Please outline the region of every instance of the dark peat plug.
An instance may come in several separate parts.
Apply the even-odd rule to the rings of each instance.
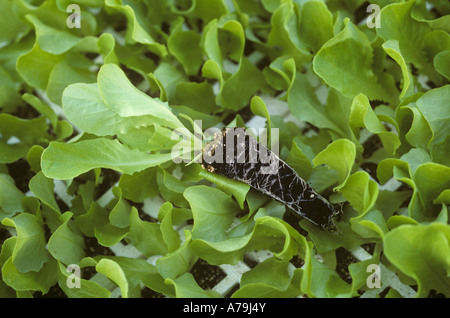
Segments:
[[[202,156],[202,167],[206,170],[247,184],[259,191],[282,203],[292,211],[323,229],[334,230],[333,216],[337,214],[335,207],[313,189],[288,165],[264,145],[245,132],[244,128],[224,128],[220,133],[216,133],[212,141],[204,148]]]

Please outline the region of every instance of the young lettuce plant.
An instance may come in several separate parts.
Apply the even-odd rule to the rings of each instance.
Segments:
[[[42,171],[47,177],[64,180],[74,178],[92,169],[99,168],[105,168],[128,174],[132,174],[148,168],[160,165],[173,159],[171,150],[175,142],[172,138],[172,131],[176,130],[185,136],[184,141],[190,143],[189,147],[181,147],[190,151],[195,149],[194,144],[197,145],[196,138],[172,112],[166,104],[157,99],[153,99],[137,89],[127,78],[122,70],[116,64],[104,64],[98,74],[98,83],[90,84],[79,83],[68,86],[63,94],[63,108],[69,120],[77,127],[85,133],[78,136],[66,143],[52,142],[42,155]],[[180,158],[189,154],[180,152]]]
[[[274,153],[247,133],[243,128],[226,128],[216,135],[213,141],[206,146],[203,153],[204,163],[202,167],[210,172],[214,172],[229,178],[241,181],[247,184],[287,206],[292,211],[324,229],[330,229],[334,226],[332,218],[338,213],[335,207],[313,189],[288,165]]]
[[[52,142],[42,155],[42,170],[45,176],[62,180],[74,178],[92,169],[105,168],[128,174],[132,174],[154,166],[158,166],[172,160],[176,163],[191,157],[193,153],[201,153],[187,164],[195,163],[200,157],[211,156],[211,146],[216,150],[221,146],[226,154],[225,161],[220,160],[216,162],[208,161],[208,172],[214,170],[221,175],[247,184],[281,202],[299,215],[324,228],[332,226],[332,218],[337,212],[333,206],[298,176],[296,172],[267,148],[245,133],[245,147],[226,147],[221,138],[216,138],[203,150],[203,135],[199,126],[184,114],[179,115],[191,122],[195,133],[191,133],[166,105],[158,99],[153,99],[133,86],[121,69],[116,64],[104,64],[98,74],[98,83],[90,84],[79,83],[68,86],[63,94],[63,108],[69,120],[77,127],[86,133],[98,136],[93,138],[85,134],[77,137],[66,143]],[[261,160],[262,154],[268,152],[272,162],[280,165],[280,169],[265,173],[258,173],[259,168],[264,169],[261,163],[251,163],[249,155],[253,152]],[[246,152],[247,157],[237,158]],[[177,140],[176,136],[181,136],[182,140]],[[230,150],[235,155],[228,156]]]

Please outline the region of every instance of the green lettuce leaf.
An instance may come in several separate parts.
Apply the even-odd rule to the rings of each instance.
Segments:
[[[396,266],[403,273],[414,279],[417,283],[418,289],[416,297],[425,297],[431,288],[446,295],[450,294],[450,282],[448,276],[448,270],[450,262],[449,255],[449,225],[437,224],[425,225],[405,225],[397,227],[385,236],[384,243],[384,251],[390,262]]]
[[[111,169],[128,174],[132,174],[143,170],[150,167],[158,165],[171,160],[171,153],[159,154],[151,154],[143,153],[137,150],[133,150],[117,141],[103,138],[82,141],[71,144],[52,142],[48,148],[43,151],[42,158],[42,171],[48,178],[69,179],[79,176],[81,174],[96,168],[104,168]],[[67,165],[70,165],[70,169],[67,169]]]
[[[17,233],[17,240],[11,256],[11,267],[19,273],[38,272],[43,268],[44,264],[50,262],[49,254],[46,248],[46,241],[44,235],[44,231],[41,220],[36,216],[28,213],[22,213],[12,218],[6,218],[2,220],[2,224],[16,229]]]
[[[380,82],[372,68],[373,60],[373,49],[370,42],[365,34],[360,31],[351,21],[347,21],[344,30],[325,43],[314,58],[313,64],[314,70],[327,84],[341,92],[345,97],[352,98],[361,93],[365,94],[370,99],[376,99],[391,102],[395,101],[394,97],[390,95]],[[355,56],[352,52],[360,52]]]

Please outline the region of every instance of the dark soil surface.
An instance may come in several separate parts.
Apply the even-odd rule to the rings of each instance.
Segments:
[[[219,283],[223,279],[227,276],[218,266],[210,265],[205,260],[199,259],[194,265],[190,272],[200,287],[206,290],[211,289]]]

